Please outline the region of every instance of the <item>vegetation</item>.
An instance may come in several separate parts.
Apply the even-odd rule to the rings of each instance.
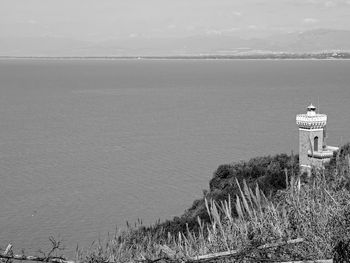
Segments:
[[[285,154],[279,154],[274,156],[257,157],[247,161],[242,161],[230,164],[220,165],[214,173],[209,185],[209,191],[204,189],[202,198],[194,201],[191,207],[180,217],[176,217],[172,220],[168,220],[162,223],[158,223],[153,226],[144,228],[143,230],[154,233],[163,233],[167,235],[168,232],[173,235],[179,232],[187,232],[187,228],[194,231],[199,231],[198,216],[205,223],[210,223],[210,218],[205,204],[205,200],[214,200],[218,202],[226,200],[230,196],[231,202],[235,202],[235,198],[239,193],[239,188],[236,181],[242,184],[244,179],[250,188],[255,188],[256,183],[266,196],[273,196],[279,190],[286,188],[286,183],[294,172],[296,175],[299,171],[299,164],[298,156],[289,156]],[[234,216],[238,216],[234,210]]]
[[[77,249],[77,259],[81,262],[155,262],[164,257],[164,247],[170,250],[174,258],[184,262],[189,258],[216,252],[229,251],[240,251],[236,259],[252,261],[281,261],[331,259],[350,260],[350,143],[341,148],[324,169],[312,171],[311,176],[298,173],[298,156],[279,155],[254,158],[247,162],[242,162],[219,166],[210,183],[210,191],[204,191],[203,198],[194,202],[191,208],[180,217],[163,223],[159,222],[153,226],[145,227],[140,221],[133,227],[129,226],[126,230],[121,231],[85,251]],[[291,245],[280,246],[262,250],[256,249],[263,244],[290,240],[303,237],[303,242]]]
[[[300,175],[297,166],[297,156],[280,155],[255,158],[249,161],[220,166],[214,174],[209,191],[205,192],[203,199],[195,201],[192,207],[181,217],[168,222],[149,227],[137,225],[108,238],[104,244],[100,244],[88,252],[80,251],[77,258],[86,262],[97,262],[108,261],[128,262],[145,259],[156,259],[162,257],[162,251],[158,248],[160,244],[167,245],[171,250],[176,252],[176,257],[192,257],[209,253],[224,251],[240,250],[278,240],[288,240],[300,237],[305,238],[303,243],[274,248],[267,251],[252,251],[246,259],[257,260],[289,260],[324,259],[333,258],[337,251],[349,250],[350,224],[350,143],[341,148],[339,152],[323,170],[312,170],[312,176]],[[189,220],[183,231],[175,232],[178,226],[182,230],[182,223]],[[191,220],[196,216],[196,226]],[[206,215],[202,214],[203,205]]]

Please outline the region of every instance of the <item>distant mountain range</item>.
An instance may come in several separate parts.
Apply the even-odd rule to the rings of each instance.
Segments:
[[[49,36],[45,37],[21,38],[0,38],[0,56],[52,56],[57,57],[72,56],[76,57],[113,56],[187,56],[210,55],[239,55],[259,53],[287,52],[292,53],[308,53],[328,51],[350,51],[350,30],[317,29],[309,31],[284,34],[278,34],[263,38],[254,38],[246,39],[230,35],[201,35],[179,38],[159,38],[133,37],[113,39],[97,43],[59,37],[53,37]]]

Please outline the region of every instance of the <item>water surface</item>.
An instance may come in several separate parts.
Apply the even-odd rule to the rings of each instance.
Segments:
[[[133,222],[140,218],[147,224],[181,214],[206,189],[213,172],[219,164],[232,162],[260,155],[297,151],[298,133],[295,123],[295,114],[304,112],[311,101],[315,104],[320,104],[321,112],[328,114],[329,120],[328,131],[330,144],[339,145],[350,140],[350,116],[349,111],[350,87],[350,61],[305,61],[175,60],[117,60],[113,61],[79,60],[1,60],[0,65],[0,220],[1,246],[6,246],[8,242],[13,242],[16,249],[24,248],[30,252],[46,247],[49,235],[62,238],[68,249],[67,253],[72,255],[75,245],[86,246],[98,238],[104,239],[108,232],[113,232],[116,226],[124,226],[126,221]]]

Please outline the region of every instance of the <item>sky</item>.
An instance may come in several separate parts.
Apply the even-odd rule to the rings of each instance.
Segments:
[[[19,37],[46,37],[67,38],[85,41],[105,41],[110,39],[144,37],[151,38],[183,37],[197,35],[235,35],[243,37],[255,37],[266,36],[277,33],[284,33],[309,30],[319,28],[350,30],[350,0],[0,0],[0,38]]]

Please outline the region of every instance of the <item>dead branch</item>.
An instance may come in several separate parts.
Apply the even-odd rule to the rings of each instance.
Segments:
[[[52,256],[52,254],[58,250],[63,250],[62,246],[61,241],[57,241],[52,237],[49,238],[49,239],[51,243],[52,247],[50,251],[46,254],[46,253],[40,251],[40,253],[44,255],[42,257],[38,256],[27,256],[23,254],[21,255],[17,255],[13,254],[12,250],[12,246],[10,243],[7,247],[4,253],[0,255],[0,263],[11,263],[8,261],[12,260],[31,261],[43,262],[60,263],[79,263],[77,262],[71,261],[64,259],[66,258],[56,256]]]
[[[197,262],[210,260],[211,259],[218,259],[235,256],[242,252],[243,251],[237,250],[234,250],[230,251],[220,252],[216,253],[198,256],[191,258],[191,261]],[[303,242],[304,240],[303,238],[299,238],[297,239],[296,239],[274,243],[267,244],[259,246],[256,249],[260,250],[278,247],[290,244],[294,244]]]
[[[282,262],[276,262],[279,263],[333,263],[333,259],[328,259],[330,260],[316,260],[300,261],[292,261],[286,262],[288,261]]]
[[[24,261],[32,261],[43,262],[62,263],[78,263],[78,262],[67,260],[64,259],[60,257],[41,257],[33,256],[17,255],[15,254],[11,256],[9,255],[0,254],[0,258],[5,259],[10,259]]]
[[[145,263],[156,262],[162,260],[169,262],[194,263],[213,261],[220,259],[236,257],[243,258],[247,256],[251,251],[261,250],[284,246],[286,245],[300,243],[305,240],[302,238],[292,240],[279,242],[261,245],[256,247],[247,248],[246,250],[235,250],[215,253],[193,257],[185,257],[182,255],[178,255],[175,251],[171,250],[168,246],[164,245],[159,246],[160,250],[167,256],[164,258],[159,258],[154,260],[144,259],[138,261],[138,262]],[[16,255],[10,252],[13,245],[9,245],[5,252],[2,254],[0,254],[0,259],[12,260],[29,261],[45,262],[56,263],[80,263],[79,261],[75,261],[67,260],[62,257],[54,257],[50,255],[55,251],[60,248],[60,242],[55,241],[53,244],[53,249],[49,252],[47,256],[43,257],[34,256]],[[328,260],[317,260],[295,261],[280,261],[272,260],[269,262],[282,263],[333,263],[332,259]],[[102,263],[118,263],[111,261],[106,261]]]

